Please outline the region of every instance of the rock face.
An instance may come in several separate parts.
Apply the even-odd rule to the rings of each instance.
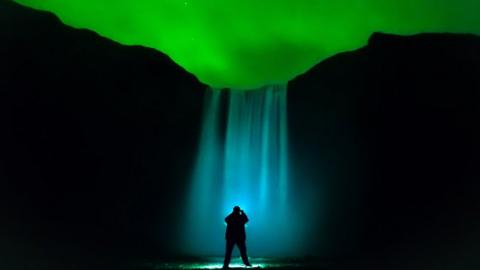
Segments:
[[[319,64],[307,73],[290,82],[288,101],[291,152],[298,178],[305,177],[320,184],[318,188],[326,190],[328,209],[322,218],[327,225],[323,232],[325,249],[341,251],[350,250],[356,254],[361,250],[368,254],[398,254],[400,263],[413,258],[448,258],[454,263],[474,261],[474,256],[467,255],[480,246],[479,214],[475,211],[480,205],[479,194],[480,159],[480,37],[467,35],[425,34],[409,37],[378,34],[373,34],[367,47],[339,55]],[[453,252],[453,246],[458,248],[459,252]]]
[[[81,261],[93,269],[87,258],[111,255],[115,258],[124,253],[132,257],[166,255],[175,239],[176,228],[196,151],[205,86],[163,54],[146,48],[121,46],[86,30],[78,30],[63,26],[53,15],[24,8],[7,1],[0,1],[0,207],[1,212],[0,229],[7,232],[0,245],[9,254],[5,269],[25,269],[25,261],[38,261],[48,269],[54,269],[58,262]],[[335,255],[341,258],[376,258],[375,263],[410,263],[424,269],[447,264],[461,270],[478,261],[473,250],[480,248],[479,185],[480,143],[480,37],[466,35],[426,34],[410,37],[374,34],[365,48],[335,56],[321,63],[289,83],[288,103],[292,181],[299,181],[322,194],[317,202],[322,210],[311,214],[320,226],[312,235],[312,255]]]
[[[176,206],[182,206],[183,187],[188,179],[196,151],[205,86],[163,54],[147,48],[122,46],[86,30],[78,30],[65,26],[53,15],[21,7],[8,1],[0,1],[0,173],[2,209],[8,209],[9,216],[2,216],[2,224],[10,228],[12,241],[19,249],[12,254],[21,254],[23,250],[33,250],[66,246],[83,246],[90,250],[152,249],[152,243],[162,244],[170,242],[169,236],[176,224]],[[159,237],[158,226],[167,230]],[[20,235],[25,235],[24,242],[18,240]],[[29,240],[39,236],[40,240]]]

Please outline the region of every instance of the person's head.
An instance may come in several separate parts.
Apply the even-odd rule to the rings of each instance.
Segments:
[[[235,206],[233,209],[233,212],[236,213],[240,213],[241,210],[239,206]]]

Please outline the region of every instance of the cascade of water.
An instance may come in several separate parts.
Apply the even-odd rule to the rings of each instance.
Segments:
[[[182,249],[189,252],[195,250],[206,255],[221,248],[219,245],[213,246],[206,246],[204,242],[210,237],[214,237],[218,240],[213,243],[222,241],[213,235],[212,230],[219,230],[218,226],[212,226],[212,210],[218,207],[218,200],[212,197],[212,192],[218,189],[222,179],[221,162],[219,158],[222,154],[222,143],[220,137],[220,112],[221,90],[208,89],[204,98],[204,106],[202,123],[196,160],[192,176],[192,184],[187,203],[187,217],[183,224],[184,228],[182,231],[183,245]]]
[[[249,92],[235,91],[230,92],[227,128],[225,147],[225,155],[223,195],[224,212],[230,211],[231,205],[237,204],[253,213],[264,214],[272,205],[279,207],[286,203],[287,187],[287,130],[286,107],[286,86],[279,86],[275,85]]]
[[[251,220],[247,232],[249,250],[258,254],[272,254],[281,249],[282,243],[289,231],[288,214],[291,207],[288,202],[288,136],[287,120],[286,85],[271,85],[252,91],[230,91],[226,121],[225,139],[222,140],[220,109],[221,105],[220,91],[212,90],[206,95],[204,117],[197,161],[193,176],[193,183],[190,199],[189,219],[186,225],[189,250],[196,250],[202,254],[214,255],[223,253],[224,246],[223,235],[224,231],[223,218],[231,212],[233,206],[238,205],[243,208]]]

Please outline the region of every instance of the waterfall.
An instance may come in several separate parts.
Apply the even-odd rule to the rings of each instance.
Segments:
[[[213,89],[208,90],[205,99],[205,104],[198,151],[187,208],[187,219],[184,223],[184,249],[202,255],[223,255],[225,226],[222,219],[232,211],[233,206],[238,205],[244,209],[250,220],[247,230],[247,248],[251,254],[275,255],[281,252],[287,238],[294,237],[289,214],[293,207],[289,200],[287,103],[286,99],[287,89],[286,85],[272,85],[249,91],[231,90],[227,92]],[[224,94],[227,98],[221,99]]]

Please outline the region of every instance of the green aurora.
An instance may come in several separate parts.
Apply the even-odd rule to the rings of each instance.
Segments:
[[[480,1],[476,0],[287,0],[142,0],[14,0],[19,3],[34,8],[53,12],[66,24],[74,27],[91,29],[101,35],[126,45],[140,45],[153,48],[165,53],[177,63],[196,76],[203,82],[215,88],[226,87],[240,89],[250,89],[273,83],[283,83],[303,73],[317,63],[337,53],[356,49],[366,44],[369,36],[374,32],[384,32],[403,35],[425,32],[480,33]]]

